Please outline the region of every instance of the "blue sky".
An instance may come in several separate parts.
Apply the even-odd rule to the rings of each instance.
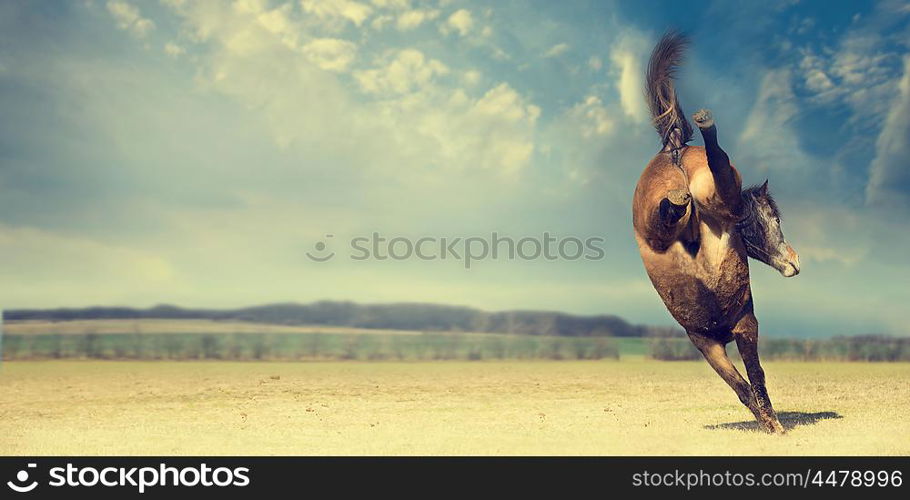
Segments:
[[[872,332],[910,334],[903,312],[908,302],[910,227],[910,6],[905,2],[529,2],[355,0],[94,2],[3,2],[0,6],[0,300],[3,307],[83,306],[93,304],[219,306],[326,299],[372,302],[415,301],[463,304],[492,310],[526,308],[618,314],[637,322],[673,324],[644,274],[631,232],[630,200],[638,175],[658,148],[641,93],[643,67],[654,41],[670,26],[689,33],[693,45],[677,85],[688,114],[703,106],[715,111],[721,142],[749,184],[769,179],[784,213],[784,231],[801,255],[803,273],[791,280],[753,262],[753,287],[761,329],[768,335],[823,336]],[[456,237],[485,236],[494,231],[506,236],[603,236],[606,258],[595,261],[483,261],[469,269],[455,261],[354,261],[344,256],[346,241],[364,235]],[[321,265],[304,257],[328,232],[339,257]]]

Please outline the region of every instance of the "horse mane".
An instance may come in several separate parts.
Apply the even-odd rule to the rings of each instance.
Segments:
[[[765,188],[764,185],[755,184],[743,190],[743,198],[749,210],[752,209],[751,205],[754,199],[765,199],[776,217],[781,217],[781,212],[775,200],[770,191]]]

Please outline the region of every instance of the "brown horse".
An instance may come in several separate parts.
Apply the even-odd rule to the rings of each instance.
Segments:
[[[780,228],[780,214],[767,189],[767,181],[761,186],[742,190],[740,175],[718,143],[716,127],[709,111],[701,110],[693,116],[706,146],[687,146],[693,132],[678,102],[673,85],[673,75],[681,60],[687,41],[680,34],[669,33],[660,40],[653,51],[647,72],[647,96],[654,123],[664,147],[650,162],[642,173],[633,197],[633,222],[636,238],[645,268],[655,288],[669,310],[710,364],[752,412],[761,426],[769,432],[784,432],[768,396],[758,352],[758,323],[754,314],[747,257],[751,256],[777,269],[786,277],[799,273],[798,256],[784,238]],[[727,356],[725,345],[734,340],[743,360],[750,383],[743,378]]]

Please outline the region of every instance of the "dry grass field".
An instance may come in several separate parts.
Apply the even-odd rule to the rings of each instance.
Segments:
[[[704,362],[662,362],[639,359],[617,361],[369,362],[201,362],[73,361],[11,362],[0,365],[0,455],[89,454],[303,454],[550,455],[554,454],[737,455],[910,455],[910,363],[766,363],[770,391],[790,433],[772,437],[755,431],[748,412]]]

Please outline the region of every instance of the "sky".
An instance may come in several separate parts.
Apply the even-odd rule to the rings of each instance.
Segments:
[[[802,274],[789,280],[756,261],[751,264],[757,316],[765,335],[818,337],[865,333],[910,334],[905,313],[910,294],[910,4],[903,2],[710,2],[309,0],[12,2],[0,2],[0,304],[4,308],[104,305],[229,307],[292,301],[426,302],[465,305],[489,310],[542,309],[582,314],[617,314],[633,322],[673,325],[644,271],[632,234],[631,197],[640,172],[659,148],[642,93],[644,65],[655,42],[668,27],[687,32],[693,43],[677,84],[684,111],[712,108],[723,145],[748,185],[768,180],[782,210],[784,233],[800,254]],[[602,238],[603,259],[483,259],[466,266],[460,259],[352,259],[353,238],[487,238],[494,232],[505,238]],[[317,263],[306,254],[334,257]]]

